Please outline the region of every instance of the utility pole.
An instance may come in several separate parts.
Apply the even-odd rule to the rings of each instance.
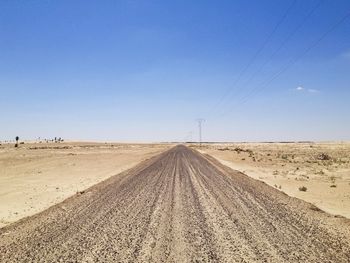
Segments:
[[[206,119],[198,118],[196,121],[198,122],[199,134],[199,142],[201,148],[202,140],[202,122],[206,121],[204,120]]]

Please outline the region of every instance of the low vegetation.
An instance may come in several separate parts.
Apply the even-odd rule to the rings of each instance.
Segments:
[[[307,191],[307,187],[303,186],[301,186],[300,188],[299,186],[299,191],[307,192],[305,191]]]
[[[317,160],[331,160],[331,158],[328,154],[322,153],[317,156]]]

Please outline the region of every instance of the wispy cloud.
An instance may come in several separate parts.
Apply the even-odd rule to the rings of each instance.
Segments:
[[[316,89],[305,89],[304,87],[300,86],[299,86],[294,89],[298,92],[304,92],[313,93],[317,93],[320,91]]]

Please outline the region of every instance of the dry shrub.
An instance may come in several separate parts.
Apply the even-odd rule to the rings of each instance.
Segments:
[[[331,158],[328,154],[322,153],[317,156],[317,160],[331,160]]]
[[[227,147],[223,148],[220,148],[217,150],[222,151],[227,151],[231,150]]]
[[[301,186],[300,188],[299,186],[299,191],[307,192],[305,191],[307,191],[307,187],[303,186]]]

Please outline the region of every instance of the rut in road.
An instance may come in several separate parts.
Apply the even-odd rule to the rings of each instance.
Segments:
[[[332,216],[318,210],[310,204],[288,196],[262,183],[230,169],[220,164],[212,158],[180,145],[173,148],[143,163],[128,171],[113,177],[41,213],[4,228],[0,229],[0,262],[244,262],[350,262],[350,227],[349,220]]]

